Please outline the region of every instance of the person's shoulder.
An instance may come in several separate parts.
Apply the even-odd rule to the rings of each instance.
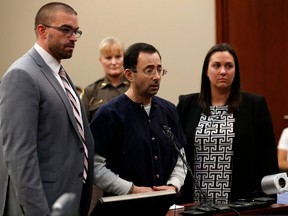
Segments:
[[[261,101],[265,100],[265,97],[262,95],[257,93],[249,92],[242,92],[242,99],[248,101],[253,101],[258,102],[256,101]]]
[[[8,69],[8,70],[17,69],[24,69],[30,66],[32,64],[28,64],[28,62],[34,63],[33,65],[37,65],[35,62],[34,64],[35,60],[34,62],[31,57],[28,53],[28,52],[24,54],[17,59],[12,63]]]
[[[98,85],[102,83],[104,81],[105,77],[102,77],[100,78],[88,86],[93,86]]]
[[[21,72],[22,75],[26,74],[30,76],[34,73],[39,74],[39,66],[37,62],[35,62],[27,52],[13,62],[8,68],[5,72],[2,78],[3,78],[9,74],[10,75],[12,74]]]
[[[128,97],[124,94],[121,94],[117,96],[108,101],[104,104],[99,107],[99,110],[104,110],[108,112],[111,112],[109,111],[116,109],[116,110],[120,109],[119,110],[123,107],[124,108],[128,106],[126,106],[128,101],[127,98]]]
[[[199,93],[192,93],[188,94],[185,94],[179,95],[179,101],[184,102],[197,100],[199,96]]]
[[[282,133],[286,135],[287,137],[288,135],[288,127],[287,127],[283,129]]]
[[[109,103],[114,104],[118,106],[121,105],[125,106],[125,103],[129,101],[127,96],[125,95],[127,94],[121,94],[113,98],[109,101],[106,103]]]
[[[93,83],[95,84],[102,83],[104,81],[105,77],[102,77],[100,78]]]
[[[99,85],[99,83],[102,83],[104,79],[104,77],[103,77],[99,79],[85,87],[85,90],[89,91],[90,90],[94,90],[95,86]]]
[[[268,108],[268,105],[266,100],[264,96],[260,94],[251,92],[242,92],[241,107],[241,109],[245,109],[249,107],[253,110],[256,109],[258,110],[260,108]]]
[[[152,100],[158,104],[164,107],[174,107],[175,105],[170,101],[165,99],[158,96],[153,96]]]

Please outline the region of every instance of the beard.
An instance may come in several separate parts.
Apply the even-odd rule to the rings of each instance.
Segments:
[[[53,40],[53,37],[49,37],[48,40],[48,47],[50,51],[52,56],[58,60],[71,58],[73,53],[73,49],[69,49],[68,51],[65,51],[65,47],[71,48],[72,47],[74,48],[75,43],[73,42],[69,42],[65,44],[64,45],[59,42],[59,40]]]
[[[53,56],[57,59],[67,59],[72,57],[73,51],[69,51],[69,52],[64,50],[64,47],[60,46],[56,44],[52,45],[50,45],[49,48]]]

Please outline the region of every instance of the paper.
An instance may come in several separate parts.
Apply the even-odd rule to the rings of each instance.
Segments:
[[[179,209],[184,208],[184,206],[173,204],[174,205],[170,206],[169,210]]]

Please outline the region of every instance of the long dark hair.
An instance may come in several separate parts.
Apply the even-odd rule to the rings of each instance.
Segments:
[[[233,57],[235,64],[235,76],[231,86],[231,91],[229,95],[227,102],[226,100],[226,105],[228,105],[228,111],[232,113],[233,112],[238,111],[241,103],[241,99],[240,78],[240,71],[238,59],[237,55],[233,47],[230,45],[226,43],[219,43],[221,44],[217,44],[210,48],[210,49],[206,55],[203,65],[202,69],[201,88],[200,94],[198,100],[199,103],[202,108],[203,113],[207,114],[205,115],[210,115],[211,95],[211,86],[210,81],[207,75],[207,73],[209,62],[211,57],[214,53],[219,52],[228,51]]]

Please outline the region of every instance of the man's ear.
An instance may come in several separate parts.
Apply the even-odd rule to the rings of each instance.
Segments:
[[[133,80],[133,76],[132,75],[133,71],[130,69],[125,69],[124,72],[124,74],[126,78],[129,82],[132,82]]]
[[[41,25],[38,25],[36,29],[38,37],[40,37],[44,39],[45,39],[49,36],[46,35],[48,34],[47,29],[44,25],[40,24]]]

